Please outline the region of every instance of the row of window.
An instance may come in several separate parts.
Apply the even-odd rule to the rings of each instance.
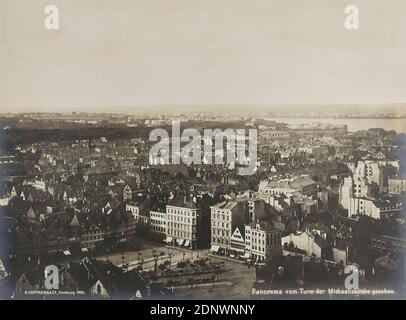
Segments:
[[[226,228],[228,229],[230,225],[229,223],[219,222],[213,221],[212,223],[212,227],[219,227]]]
[[[265,252],[265,247],[260,247],[255,245],[251,247],[254,249],[252,250],[263,252]]]
[[[190,216],[195,217],[197,212],[189,210],[177,209],[167,208],[167,213],[178,214],[179,214],[190,217]]]
[[[227,230],[216,229],[212,229],[213,236],[214,235],[218,235],[225,236],[229,237],[230,236],[230,232]]]
[[[127,206],[126,209],[127,211],[131,211],[133,213],[138,213],[139,211],[140,210],[136,207],[131,207]]]
[[[152,224],[161,225],[166,225],[166,221],[164,220],[150,219],[150,223]]]
[[[169,221],[174,221],[188,223],[196,224],[196,218],[188,218],[180,216],[177,216],[169,215],[168,218]]]
[[[86,236],[82,237],[83,242],[84,241],[95,240],[103,240],[104,238],[104,237],[100,235],[95,235],[97,236]]]
[[[165,220],[166,218],[166,214],[159,214],[151,212],[150,213],[150,217],[153,218]]]
[[[151,231],[154,231],[164,233],[166,232],[166,227],[159,226],[153,225],[150,226]]]
[[[253,252],[252,257],[255,261],[256,260],[260,261],[264,259],[265,259],[265,257],[261,255],[255,254]]]
[[[253,231],[251,233],[253,237],[256,236],[263,238],[265,238],[265,233],[261,232]],[[250,232],[249,233],[248,229],[246,233],[249,234]]]
[[[230,244],[229,240],[224,238],[218,237],[212,237],[212,243],[217,243],[221,244],[228,245]]]
[[[229,215],[212,213],[212,219],[220,219],[229,221],[230,220],[230,216]]]
[[[266,239],[262,238],[263,239],[257,239],[256,237],[252,237],[252,239],[248,234],[246,237],[246,241],[249,242],[261,244],[262,242],[263,246],[265,243],[270,244],[275,244],[279,243],[280,238],[278,234],[271,234],[270,237],[270,239]]]
[[[167,226],[169,227],[167,228],[173,228],[185,230],[196,230],[196,227],[191,225],[192,224],[184,224],[180,223],[168,222]]]
[[[181,231],[177,230],[168,230],[167,234],[170,236],[179,237],[179,238],[188,239],[194,239],[196,238],[195,234],[188,232]]]
[[[261,240],[254,238],[252,242],[255,244],[258,244],[256,243],[260,244],[265,245],[265,240]]]
[[[99,230],[90,230],[85,232],[86,235],[95,234],[99,234],[102,232]]]
[[[231,243],[236,244],[245,245],[245,242],[242,240],[235,239],[231,239]]]

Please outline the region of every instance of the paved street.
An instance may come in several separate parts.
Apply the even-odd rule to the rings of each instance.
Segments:
[[[249,296],[255,280],[255,268],[249,268],[243,264],[234,262],[226,261],[226,268],[230,269],[222,274],[222,282],[231,282],[232,285],[210,287],[205,287],[181,288],[175,289],[176,296],[182,299],[247,299]],[[226,260],[216,258],[212,258],[212,262],[221,262]]]
[[[103,260],[107,259],[119,266],[122,266],[123,256],[124,254],[124,262],[129,265],[129,270],[130,270],[138,266],[140,259],[143,260],[143,270],[149,270],[153,268],[154,264],[154,252],[158,259],[158,265],[166,260],[171,260],[171,265],[175,267],[178,262],[189,259],[193,260],[200,257],[206,256],[207,250],[190,250],[166,245],[162,243],[154,242],[142,239],[137,239],[137,242],[142,245],[142,249],[138,251],[132,251],[118,252],[91,256]]]
[[[191,260],[198,258],[208,257],[211,262],[225,263],[226,271],[222,274],[221,279],[222,286],[218,284],[212,285],[195,285],[191,288],[190,286],[182,286],[174,288],[174,292],[179,298],[202,299],[206,299],[210,298],[217,299],[244,299],[248,298],[255,280],[255,268],[249,268],[245,265],[222,257],[216,257],[213,255],[208,255],[208,250],[190,250],[153,242],[141,239],[137,239],[142,244],[143,250],[137,251],[125,252],[125,263],[129,265],[129,270],[136,268],[139,264],[139,258],[144,259],[143,268],[144,271],[154,270],[154,249],[157,256],[158,254],[158,265],[170,259],[172,268],[176,268],[177,263],[188,259]],[[107,256],[109,260],[119,266],[122,266],[122,253],[114,253]],[[107,255],[101,255],[99,259],[106,259]],[[209,273],[198,277],[210,277]],[[191,278],[191,276],[185,276],[185,278]]]

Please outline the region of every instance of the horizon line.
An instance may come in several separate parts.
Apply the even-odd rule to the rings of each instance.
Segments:
[[[59,107],[50,107],[45,110],[41,110],[41,107],[33,109],[21,107],[22,111],[1,111],[0,114],[48,113],[53,113],[66,114],[70,113],[115,114],[142,114],[161,113],[165,114],[172,113],[218,113],[225,112],[235,114],[245,114],[249,113],[253,114],[278,112],[282,113],[291,112],[294,110],[274,110],[276,108],[280,108],[299,109],[294,111],[300,111],[300,108],[311,108],[312,110],[306,109],[307,112],[315,111],[320,112],[327,111],[320,108],[328,108],[330,113],[331,108],[339,107],[346,108],[353,108],[350,110],[334,110],[337,112],[369,112],[366,110],[352,109],[357,107],[374,109],[385,108],[405,108],[404,112],[406,112],[406,102],[391,102],[387,103],[347,103],[315,104],[310,103],[298,104],[213,104],[151,104],[128,106],[97,106],[65,107],[73,109],[69,111],[53,111],[52,108],[61,108]],[[244,108],[244,111],[230,110],[212,110],[218,107],[229,108]],[[20,107],[13,106],[11,107],[1,107],[0,109],[20,109]],[[383,112],[394,112],[402,110],[386,110],[382,109]],[[256,110],[254,109],[271,108],[272,110]],[[149,110],[138,110],[142,108],[148,108]],[[86,111],[90,109],[96,109],[96,111]],[[119,110],[122,109],[131,109],[132,108],[135,110]],[[194,110],[184,110],[184,108],[189,108]],[[196,108],[203,108],[197,111]],[[159,108],[160,110],[150,110]],[[164,110],[168,108],[173,110]]]

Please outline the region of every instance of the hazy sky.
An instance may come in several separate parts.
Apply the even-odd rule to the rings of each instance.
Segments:
[[[154,0],[0,0],[0,111],[139,111],[135,106],[158,105],[303,104],[381,103],[406,102],[406,0]],[[344,27],[344,9],[347,4],[358,4],[360,11],[360,30],[349,32]],[[60,30],[47,31],[44,26],[44,7],[49,4],[58,5],[60,12]]]

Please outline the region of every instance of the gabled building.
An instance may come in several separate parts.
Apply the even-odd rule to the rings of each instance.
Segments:
[[[0,261],[0,282],[1,284],[1,280],[5,278],[7,275],[8,277],[8,272],[7,272],[5,267],[1,259]]]
[[[100,224],[94,223],[87,227],[82,227],[81,236],[81,248],[84,248],[89,251],[93,251],[99,246],[102,244],[105,238],[105,231]]]
[[[245,223],[249,223],[248,217],[245,210],[243,201],[229,200],[225,200],[210,207],[211,209],[211,252],[229,254],[231,247],[231,238],[236,229],[243,230]]]
[[[59,273],[59,290],[63,291],[80,292],[85,293],[77,295],[78,298],[107,299],[117,299],[128,300],[143,297],[148,297],[148,292],[145,282],[135,269],[127,272],[108,261],[101,261],[94,259],[84,258],[80,263],[74,262],[63,265],[58,265]],[[45,265],[37,265],[30,268],[17,279],[15,286],[15,295],[18,297],[27,297],[26,292],[32,290],[45,290],[43,274]],[[39,293],[36,297],[47,298]]]
[[[245,253],[245,226],[244,228],[240,227],[235,227],[235,228],[231,236],[230,243],[230,247],[231,255],[229,256],[233,257],[238,256],[243,257]]]

